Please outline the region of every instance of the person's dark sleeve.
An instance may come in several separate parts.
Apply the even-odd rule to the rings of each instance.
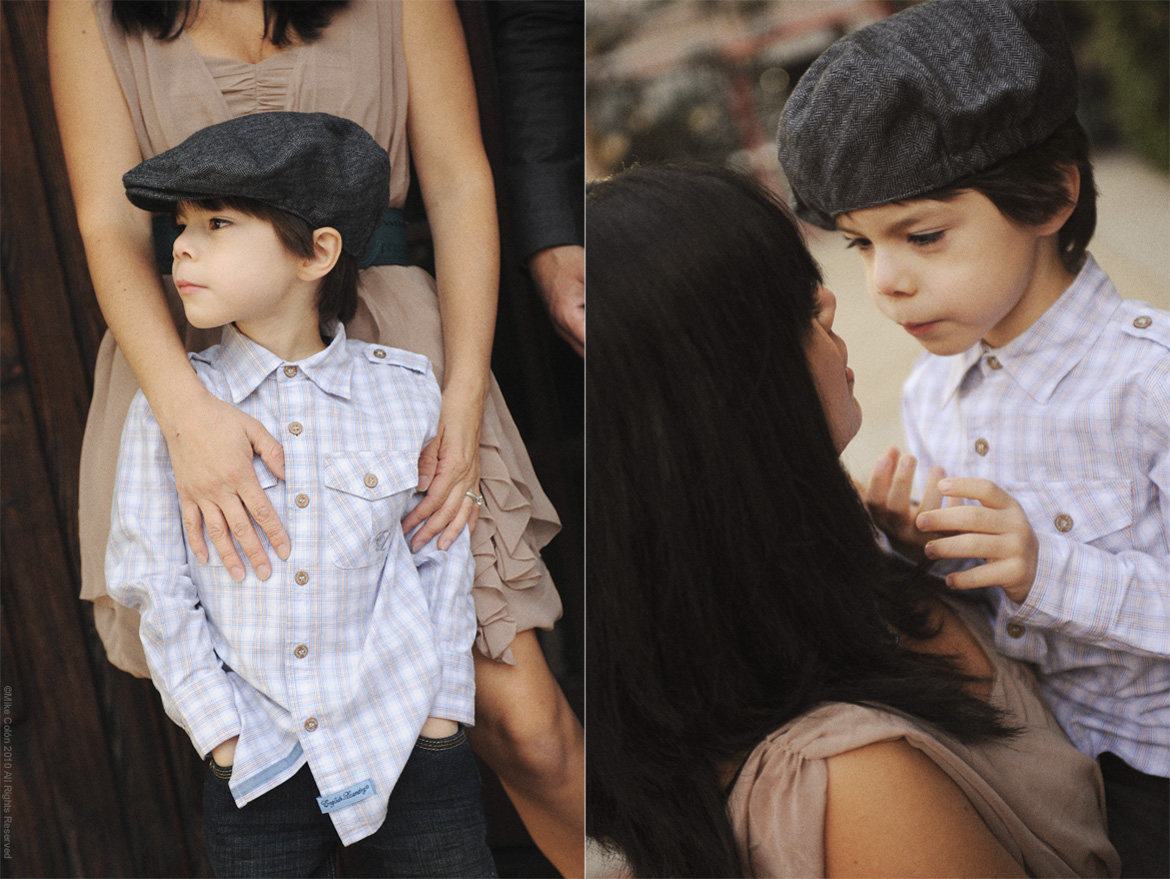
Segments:
[[[536,251],[563,244],[583,244],[584,158],[584,6],[581,0],[502,0],[488,4],[494,35],[495,58],[502,112],[504,151],[504,180],[520,262],[524,262]]]

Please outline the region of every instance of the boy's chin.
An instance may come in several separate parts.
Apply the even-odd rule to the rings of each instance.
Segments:
[[[224,326],[231,321],[218,320],[197,314],[192,314],[190,310],[186,310],[185,313],[187,321],[191,326],[197,329],[216,329]]]

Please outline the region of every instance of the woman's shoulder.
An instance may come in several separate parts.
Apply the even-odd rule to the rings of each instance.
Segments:
[[[729,809],[745,858],[756,876],[825,876],[856,870],[875,875],[937,875],[940,864],[971,858],[968,875],[1012,875],[1013,864],[972,806],[953,776],[965,774],[962,761],[914,719],[874,706],[834,703],[819,706],[766,738],[748,756],[729,798]]]

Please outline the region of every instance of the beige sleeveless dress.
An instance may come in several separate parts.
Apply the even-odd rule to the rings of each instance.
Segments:
[[[169,43],[121,32],[111,19],[108,0],[94,0],[99,27],[128,104],[144,159],[174,146],[202,127],[249,113],[269,111],[327,112],[357,121],[389,152],[392,170],[389,206],[401,207],[408,189],[407,95],[405,62],[401,45],[401,8],[399,0],[357,0],[339,12],[316,42],[284,51],[255,65],[231,59],[201,57],[185,33]],[[519,434],[493,379],[486,406],[480,444],[483,508],[471,541],[475,562],[474,596],[479,624],[476,648],[490,658],[514,663],[509,645],[517,632],[536,627],[551,628],[562,612],[560,599],[538,552],[561,528],[556,513],[539,484]],[[94,392],[82,449],[79,505],[83,598],[94,602],[95,622],[112,664],[139,676],[149,676],[138,638],[138,614],[115,604],[105,592],[104,561],[118,448],[127,408],[139,385],[108,332],[98,352]],[[350,336],[422,353],[431,360],[441,383],[443,372],[441,326],[434,280],[419,267],[377,266],[360,271],[358,313],[347,329]],[[164,279],[176,321],[193,352],[218,341],[218,332],[198,331],[186,324],[169,276]]]
[[[824,877],[823,835],[827,780],[826,759],[868,744],[904,738],[934,761],[959,786],[1000,844],[1030,875],[1040,877],[1117,877],[1121,865],[1106,833],[1103,784],[1096,762],[1073,747],[1044,702],[1030,666],[995,653],[990,627],[977,608],[955,602],[950,604],[981,643],[996,671],[990,702],[1005,712],[1009,724],[1023,729],[1019,736],[997,743],[968,745],[904,715],[877,708],[838,703],[824,705],[776,731],[755,748],[743,766],[729,798],[729,812],[749,875],[760,877]]]

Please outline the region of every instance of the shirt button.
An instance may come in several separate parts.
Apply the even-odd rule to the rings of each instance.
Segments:
[[[378,482],[377,476],[371,473],[367,473],[363,480],[365,485],[369,488],[373,488],[377,486]]]
[[[1059,531],[1063,533],[1070,531],[1074,525],[1074,521],[1071,516],[1062,513],[1056,516],[1053,521],[1054,525],[1057,529]]]
[[[1147,315],[1142,315],[1135,318],[1133,322],[1133,326],[1139,329],[1146,329],[1152,325],[1152,318]]]
[[[977,454],[981,456],[986,456],[989,450],[989,444],[984,438],[978,438],[974,445],[974,449]]]
[[[1002,368],[1001,362],[993,355],[988,356],[986,361],[989,367],[993,370],[998,370]]]
[[[288,430],[292,435],[296,436],[301,434],[303,430],[303,425],[300,423],[295,421],[288,424]]]
[[[302,644],[297,646],[294,651],[294,655],[299,659],[303,659],[307,656],[309,652],[309,648],[305,645]]]
[[[298,367],[294,365],[286,365],[283,370],[286,376],[291,378],[295,376],[298,371]]]
[[[388,355],[385,350],[378,348],[373,351],[373,354],[376,358],[383,359]]]
[[[307,584],[310,578],[308,573],[302,570],[297,572],[294,579],[297,584],[302,586]]]
[[[1006,632],[1011,638],[1016,639],[1021,638],[1025,633],[1025,628],[1022,624],[1015,622],[1009,622],[1006,627]]]
[[[298,508],[306,508],[309,504],[309,496],[304,493],[298,493],[295,498],[295,503]]]
[[[304,728],[310,732],[315,731],[318,727],[318,722],[316,718],[310,716],[304,723]]]

